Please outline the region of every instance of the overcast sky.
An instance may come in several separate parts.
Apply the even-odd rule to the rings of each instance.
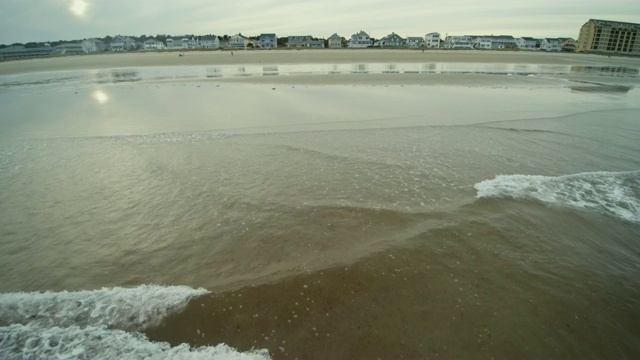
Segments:
[[[380,38],[394,32],[402,36],[422,36],[430,32],[439,32],[444,35],[485,34],[542,37],[577,37],[580,27],[590,18],[640,23],[640,1],[636,0],[504,0],[453,0],[445,1],[421,0],[171,0],[0,0],[0,45],[20,42],[69,40],[119,35],[194,34],[232,35],[238,33],[249,36],[275,32],[277,36],[304,35],[325,38],[335,33],[347,38],[360,30],[368,32],[372,37]]]

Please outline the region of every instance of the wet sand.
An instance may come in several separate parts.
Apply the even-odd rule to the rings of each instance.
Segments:
[[[580,54],[512,51],[433,50],[388,50],[374,49],[354,50],[350,49],[332,50],[283,50],[270,51],[262,50],[233,51],[233,55],[228,51],[189,51],[182,57],[178,56],[178,52],[144,52],[89,55],[31,59],[0,62],[0,75],[5,75],[32,72],[75,70],[152,66],[214,65],[253,64],[290,64],[313,63],[359,63],[434,62],[504,63],[523,64],[556,64],[565,65],[572,64],[579,65],[592,64],[639,65],[640,58],[613,57],[609,58],[604,56]]]
[[[426,232],[414,238],[409,245],[372,255],[351,265],[306,273],[280,281],[202,297],[193,301],[185,312],[170,317],[159,327],[145,331],[150,340],[170,342],[173,346],[184,343],[201,346],[223,342],[242,351],[267,348],[274,359],[350,359],[525,358],[601,358],[636,353],[638,344],[629,333],[639,333],[636,315],[629,312],[620,300],[611,300],[611,286],[595,280],[598,272],[585,269],[585,278],[562,281],[565,292],[556,292],[549,288],[549,274],[530,272],[522,264],[530,261],[522,252],[538,253],[540,257],[563,251],[562,244],[545,248],[534,242],[515,246],[509,234],[499,234],[492,228],[469,221],[463,234],[445,228]],[[538,266],[552,267],[555,262],[537,259]],[[588,290],[581,287],[587,280],[590,284]]]

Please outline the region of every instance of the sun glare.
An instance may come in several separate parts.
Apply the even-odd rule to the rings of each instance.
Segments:
[[[93,92],[93,98],[100,104],[105,104],[109,99],[108,95],[104,92],[101,90],[97,90]]]
[[[85,15],[88,5],[86,1],[82,0],[74,0],[70,8],[70,11],[75,15],[79,17],[81,17]]]

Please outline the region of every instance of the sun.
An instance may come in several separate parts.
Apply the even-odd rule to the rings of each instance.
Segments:
[[[88,5],[86,1],[84,0],[75,0],[71,3],[73,4],[70,6],[70,11],[75,15],[79,17],[80,17],[84,16],[87,10]]]

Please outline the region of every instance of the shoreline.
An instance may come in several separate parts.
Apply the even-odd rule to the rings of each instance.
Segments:
[[[118,53],[64,57],[23,59],[0,62],[0,75],[12,75],[26,73],[74,70],[90,70],[135,67],[170,66],[225,65],[258,64],[294,64],[317,63],[335,64],[354,63],[393,63],[398,62],[419,63],[423,62],[438,63],[490,63],[584,65],[599,65],[640,66],[640,58],[617,57],[613,58],[589,54],[528,52],[520,51],[515,52],[470,50],[429,50],[424,52],[417,50],[373,49],[326,49],[324,50],[281,50],[269,51],[246,50],[232,51],[187,51],[184,56],[178,56],[178,52]]]

